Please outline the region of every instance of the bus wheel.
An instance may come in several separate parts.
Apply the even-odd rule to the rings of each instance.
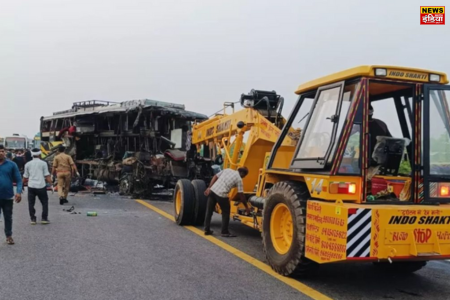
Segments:
[[[194,217],[195,200],[194,189],[190,181],[186,179],[182,179],[177,182],[175,187],[174,194],[174,214],[175,220],[178,225],[190,225],[193,223]]]
[[[123,177],[120,179],[119,188],[119,194],[122,195],[128,195],[132,194],[133,191],[132,176],[128,174],[127,175]]]
[[[202,226],[204,223],[206,212],[207,202],[207,198],[204,194],[204,193],[206,189],[206,185],[204,181],[196,179],[191,182],[194,189],[195,199],[194,220],[194,225]]]
[[[426,266],[427,262],[428,261],[394,261],[393,263],[387,262],[375,262],[374,264],[379,270],[384,271],[396,273],[413,273],[421,269]]]
[[[285,276],[298,275],[302,276],[309,274],[312,269],[319,265],[314,262],[304,257],[305,249],[306,217],[306,202],[309,197],[309,193],[305,184],[294,182],[279,182],[274,185],[270,191],[267,199],[264,204],[262,225],[263,223],[262,237],[264,250],[268,263],[276,272]]]

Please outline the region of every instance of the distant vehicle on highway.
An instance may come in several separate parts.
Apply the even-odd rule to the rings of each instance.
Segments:
[[[25,136],[19,136],[19,134],[14,134],[11,136],[6,136],[4,139],[4,146],[6,150],[12,151],[20,149],[27,149],[28,147],[28,138]]]

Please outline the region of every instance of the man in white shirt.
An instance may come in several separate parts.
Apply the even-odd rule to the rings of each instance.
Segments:
[[[48,215],[48,198],[46,181],[50,186],[52,183],[50,173],[48,169],[48,165],[40,159],[41,153],[39,149],[34,148],[31,152],[33,157],[33,160],[27,163],[25,167],[23,178],[23,182],[28,184],[28,192],[29,212],[31,220],[31,224],[34,225],[36,224],[36,217],[35,215],[36,211],[34,207],[35,206],[36,196],[38,197],[42,205],[42,217],[41,224],[49,224]]]
[[[216,205],[218,203],[222,212],[222,224],[221,237],[235,237],[235,235],[230,234],[228,230],[230,215],[230,208],[231,210],[230,202],[228,195],[232,188],[237,188],[240,200],[246,207],[247,214],[249,214],[250,210],[248,206],[247,201],[243,192],[243,183],[242,179],[248,174],[248,170],[245,166],[237,170],[227,169],[224,170],[215,175],[205,193],[208,198],[205,222],[205,235],[211,235],[214,233],[210,229],[210,225],[213,212]]]

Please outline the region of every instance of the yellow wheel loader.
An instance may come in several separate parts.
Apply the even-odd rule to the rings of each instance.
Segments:
[[[255,194],[247,193],[247,198],[253,209],[253,223],[244,223],[261,231],[264,249],[268,263],[278,273],[287,276],[298,274],[307,275],[320,264],[343,262],[373,262],[375,266],[391,271],[414,272],[425,266],[427,261],[449,259],[450,253],[450,88],[446,74],[434,71],[394,66],[371,65],[352,68],[300,85],[296,91],[299,98],[261,169],[248,168],[259,177]],[[291,142],[291,127],[304,117],[306,111],[307,119],[299,141],[294,147]]]

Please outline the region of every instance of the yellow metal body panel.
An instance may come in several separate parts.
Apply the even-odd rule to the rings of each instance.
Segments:
[[[224,150],[224,168],[236,169],[240,166],[245,166],[249,169],[249,173],[243,180],[245,193],[250,194],[255,193],[255,187],[258,181],[259,175],[259,170],[263,167],[266,160],[266,153],[271,151],[281,132],[281,128],[279,128],[253,108],[246,108],[229,115],[221,115],[217,116],[198,124],[194,125],[192,133],[192,144],[199,146],[212,144]],[[294,138],[299,131],[291,128],[292,138],[288,136],[284,141],[283,146],[288,148],[293,153],[297,141]],[[235,198],[236,190],[230,191],[230,198]],[[241,121],[245,124],[242,128],[237,128],[237,123]],[[281,118],[280,127],[284,125],[286,120]],[[242,149],[243,148],[241,157],[236,149]],[[243,140],[246,133],[248,134],[247,141]],[[230,152],[233,147],[235,149],[232,154]]]
[[[313,201],[308,201],[307,206],[306,237],[305,252],[305,256],[316,262],[323,263],[328,262],[341,261],[346,259],[347,224],[346,211],[339,206],[331,205]]]
[[[288,170],[283,171],[273,170],[262,170],[261,182],[259,184],[259,188],[257,194],[258,196],[263,197],[264,189],[265,184],[269,183],[274,184],[280,181],[284,181],[288,180],[305,182],[312,197],[334,202],[336,200],[356,202],[360,203],[362,185],[362,181],[360,177],[356,176],[334,176],[317,174],[303,173],[295,173]],[[329,185],[333,183],[352,183],[356,185],[355,194],[336,194],[330,193]]]
[[[41,142],[41,144],[40,149],[42,154],[41,155],[42,158],[45,158],[53,148],[62,144],[64,142],[60,141],[56,141],[52,142]]]
[[[366,205],[337,202],[333,203],[314,200],[309,200],[307,205],[306,240],[305,256],[319,263],[325,263],[341,261],[363,260],[374,261],[391,259],[392,260],[428,260],[450,258],[450,205],[429,206],[419,205]]]
[[[305,174],[298,174],[305,178],[305,182],[307,185],[310,192],[311,197],[316,198],[322,199],[330,201],[334,201],[338,200],[347,201],[359,202],[361,193],[362,186],[360,177],[346,176],[331,176],[327,175]],[[355,193],[351,194],[332,194],[329,187],[331,183],[340,183],[342,182],[355,184],[356,188]]]
[[[440,81],[435,83],[445,84],[449,83],[447,76],[445,73],[435,71],[413,68],[394,66],[372,65],[365,65],[356,67],[342,71],[323,77],[310,81],[299,86],[295,93],[298,94],[318,88],[318,87],[345,80],[358,77],[368,77],[388,79],[401,80],[412,82],[425,83],[429,83],[429,74],[436,74],[441,76]],[[375,69],[379,68],[387,69],[387,76],[379,77],[381,76],[375,76]]]

